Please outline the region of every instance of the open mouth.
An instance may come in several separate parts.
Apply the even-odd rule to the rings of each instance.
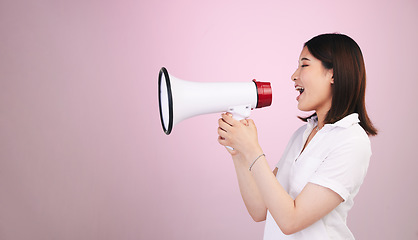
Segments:
[[[301,95],[304,91],[304,88],[299,86],[298,85],[295,89],[297,92],[298,90]]]

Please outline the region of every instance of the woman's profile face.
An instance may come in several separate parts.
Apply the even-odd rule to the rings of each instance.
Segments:
[[[309,51],[307,47],[304,47],[300,55],[297,69],[291,77],[295,84],[295,89],[301,93],[297,98],[298,104],[298,109],[302,111],[315,111],[319,114],[327,114],[331,106],[332,100],[332,95],[333,73],[332,69],[327,69],[323,66],[322,62],[313,56]]]

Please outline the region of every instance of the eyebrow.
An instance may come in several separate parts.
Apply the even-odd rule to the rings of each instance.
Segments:
[[[309,61],[311,60],[305,57],[300,60],[302,61],[306,60]]]

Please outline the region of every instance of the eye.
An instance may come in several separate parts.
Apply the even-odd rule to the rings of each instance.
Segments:
[[[301,65],[301,67],[306,67],[310,65],[308,65]]]

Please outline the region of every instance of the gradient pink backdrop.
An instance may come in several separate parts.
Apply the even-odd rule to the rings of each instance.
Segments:
[[[418,1],[226,1],[51,1],[16,1],[0,0],[0,240],[89,239],[262,239],[264,223],[253,223],[241,200],[232,163],[228,154],[217,142],[217,113],[186,120],[176,126],[169,137],[164,134],[160,125],[157,94],[157,77],[160,67],[166,66],[171,74],[190,81],[249,81],[254,78],[272,82],[274,97],[272,107],[254,111],[252,117],[258,126],[260,141],[272,167],[278,161],[291,134],[303,122],[297,121],[296,95],[290,77],[296,67],[302,44],[315,35],[327,32],[340,32],[352,36],[363,49],[368,75],[367,105],[370,116],[381,133],[372,139],[373,154],[368,174],[349,217],[348,224],[358,239],[418,239],[418,211],[416,139],[418,110],[415,91],[418,87],[416,59],[418,54]]]

